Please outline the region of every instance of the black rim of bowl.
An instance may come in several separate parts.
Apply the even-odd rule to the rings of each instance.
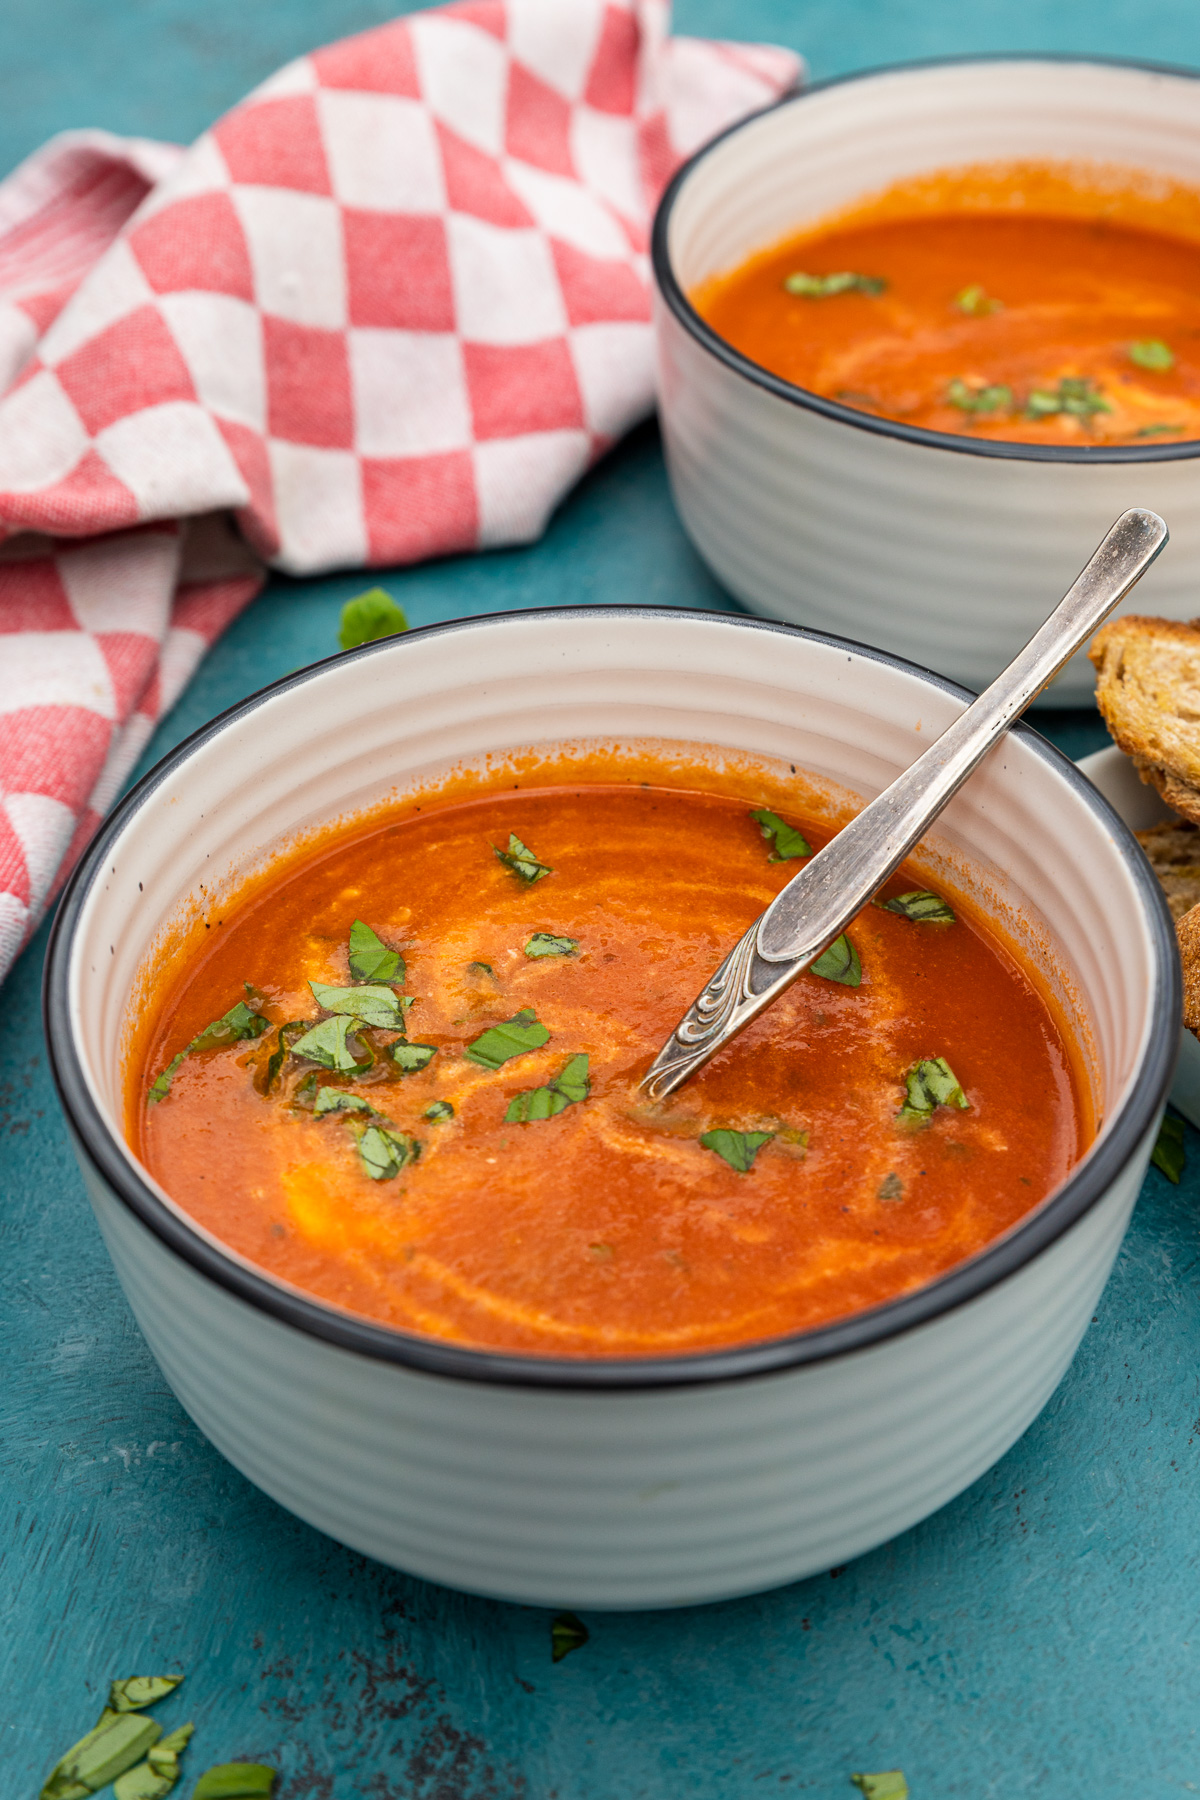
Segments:
[[[838,636],[739,615],[680,608],[599,606],[531,609],[433,625],[326,659],[267,686],[200,728],[164,758],[121,800],[94,837],[65,887],[47,952],[43,1002],[50,1066],[77,1147],[108,1187],[142,1224],[197,1271],[256,1308],[306,1333],[362,1355],[445,1377],[549,1389],[637,1390],[723,1382],[785,1371],[865,1349],[947,1314],[1014,1274],[1068,1230],[1101,1198],[1139,1147],[1168,1091],[1176,1058],[1182,985],[1174,931],[1163,894],[1132,832],[1071,762],[1023,721],[1010,728],[1025,747],[1064,778],[1081,804],[1102,821],[1140,892],[1156,966],[1150,1013],[1170,1026],[1150,1033],[1128,1100],[1077,1169],[1025,1219],[983,1251],[928,1284],[876,1308],[784,1337],[668,1358],[560,1359],[470,1348],[406,1333],[345,1311],[276,1280],[224,1251],[160,1198],[105,1119],[91,1094],[70,1026],[70,974],[80,913],[128,821],[200,746],[277,695],[306,684],[325,669],[434,637],[490,630],[530,617],[568,627],[575,619],[670,619],[797,637],[916,675],[945,694],[969,702],[970,690],[906,660]]]
[[[931,70],[1003,64],[1068,65],[1127,70],[1196,82],[1200,72],[1181,66],[1136,59],[1080,55],[999,52],[985,55],[960,55],[888,64],[813,83],[738,121],[700,147],[676,172],[663,194],[654,219],[651,240],[651,260],[655,281],[665,305],[696,342],[733,372],[784,401],[853,428],[935,450],[1015,461],[1122,464],[1183,460],[1200,456],[1200,439],[1138,445],[1065,445],[971,438],[963,434],[939,432],[863,412],[799,386],[761,367],[718,335],[693,307],[674,272],[668,249],[670,221],[676,203],[692,173],[730,139],[784,108],[799,106],[828,91],[856,83]]]

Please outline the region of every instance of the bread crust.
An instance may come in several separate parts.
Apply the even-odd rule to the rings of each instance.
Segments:
[[[1200,904],[1189,910],[1177,923],[1176,928],[1183,974],[1183,1024],[1200,1037]]]
[[[1105,624],[1094,640],[1088,653],[1098,672],[1096,702],[1115,742],[1133,761],[1143,781],[1154,785],[1166,803],[1187,819],[1200,824],[1200,624],[1132,615]]]
[[[1200,902],[1200,827],[1188,820],[1174,820],[1135,834],[1149,860],[1167,899],[1173,919],[1178,920]]]

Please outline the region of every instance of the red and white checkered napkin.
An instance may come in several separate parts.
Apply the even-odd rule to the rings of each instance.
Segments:
[[[597,455],[653,404],[646,247],[652,206],[674,166],[703,139],[797,81],[800,59],[780,49],[669,39],[667,0],[476,0],[413,16],[315,52],[282,69],[187,151],[90,132],[57,138],[0,187],[0,660],[0,977],[205,649],[259,588],[264,560],[292,573],[391,563],[536,538],[561,495]]]

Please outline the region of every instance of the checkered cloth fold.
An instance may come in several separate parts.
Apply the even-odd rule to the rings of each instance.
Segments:
[[[300,58],[266,82],[187,150],[95,132],[64,133],[0,184],[0,979],[204,651],[261,586],[264,562],[293,573],[388,564],[537,538],[566,488],[654,401],[646,239],[655,199],[678,161],[718,128],[774,99],[800,77],[800,59],[780,49],[669,38],[667,0],[474,0],[405,18]]]

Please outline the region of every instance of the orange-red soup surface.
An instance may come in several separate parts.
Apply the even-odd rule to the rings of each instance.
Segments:
[[[955,899],[955,922],[929,925],[871,905],[848,930],[863,971],[857,988],[809,972],[680,1092],[656,1108],[635,1091],[649,1062],[724,953],[802,863],[776,860],[751,809],[775,805],[816,850],[830,835],[763,784],[743,783],[745,795],[668,786],[679,778],[604,781],[607,765],[571,769],[570,784],[416,800],[306,845],[196,923],[185,952],[166,962],[130,1062],[128,1136],[139,1157],[184,1210],[235,1251],[301,1289],[386,1324],[458,1343],[567,1357],[672,1355],[794,1332],[873,1305],[928,1281],[1000,1235],[1062,1180],[1086,1146],[1091,1126],[1062,1032],[1040,991],[990,929]],[[389,1054],[398,1033],[376,1027],[349,1041],[370,1071],[356,1080],[290,1056],[264,1094],[280,1023],[322,1018],[308,982],[349,986],[348,933],[358,919],[405,958],[406,1041],[437,1048],[424,1070],[402,1074]],[[149,1084],[211,1022],[248,997],[268,1031],[184,1056],[163,1099],[147,1104]],[[897,1122],[912,1066],[942,1057],[969,1105],[939,1104],[922,1125]],[[485,1031],[530,1009],[550,1035],[544,1044],[488,1069],[463,1054]],[[582,1053],[590,1089],[551,1117],[505,1120],[515,1096],[549,1085]],[[358,1146],[375,1117],[420,1153],[387,1179],[370,1178]],[[713,1130],[768,1134],[741,1171],[699,1140]],[[512,833],[553,873],[528,882],[497,858]],[[313,1113],[322,1087],[362,1097],[375,1111]],[[575,940],[574,953],[533,958],[525,950],[535,932]],[[929,885],[910,868],[887,885],[892,896]],[[453,1117],[427,1118],[436,1103],[450,1103]]]
[[[1069,171],[1024,164],[955,172],[898,185],[862,208],[775,245],[697,289],[692,302],[717,332],[754,362],[802,388],[860,410],[940,432],[1042,444],[1165,444],[1200,438],[1200,198],[1184,190],[1107,170]]]

